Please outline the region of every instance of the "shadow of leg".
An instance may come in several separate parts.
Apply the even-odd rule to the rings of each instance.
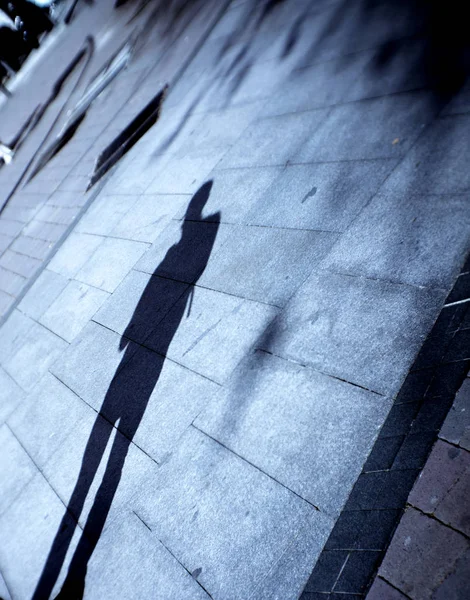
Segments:
[[[88,561],[92,555],[99,540],[107,518],[122,475],[122,471],[131,441],[120,434],[116,434],[103,479],[96,496],[81,537],[69,567],[68,575],[56,600],[79,600],[83,598]]]
[[[88,492],[97,471],[111,433],[112,428],[99,417],[95,422],[86,446],[79,475],[65,513],[57,532],[40,579],[33,596],[32,600],[43,600],[49,598],[58,577],[63,564]]]

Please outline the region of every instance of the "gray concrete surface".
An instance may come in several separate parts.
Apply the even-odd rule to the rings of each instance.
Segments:
[[[468,110],[463,89],[449,103],[411,69],[420,46],[420,23],[406,8],[391,19],[384,2],[364,25],[361,3],[325,2],[232,2],[220,19],[212,3],[204,2],[174,20],[163,11],[127,68],[93,106],[76,135],[33,181],[17,190],[2,213],[1,300],[6,319],[0,331],[0,413],[5,452],[0,471],[7,482],[0,494],[0,572],[12,598],[31,599],[43,572],[52,588],[38,597],[55,597],[71,565],[86,557],[84,597],[255,599],[298,599],[398,393],[460,270],[469,249]],[[99,153],[168,81],[173,84],[158,121],[100,184],[87,193],[88,176]],[[63,55],[71,56],[90,29],[99,41],[109,31],[93,63],[98,69],[133,29],[128,12],[116,13],[95,3],[70,25],[73,43],[63,45]],[[393,61],[381,65],[374,58],[388,41],[397,42]],[[17,161],[24,166],[42,138],[35,133]],[[0,172],[6,188],[16,182],[20,166]],[[51,84],[42,67],[27,85]],[[210,180],[202,213],[193,207]],[[55,54],[43,56],[43,65],[51,65]],[[93,527],[98,521],[103,528],[96,540]],[[144,11],[137,20],[141,26],[150,15]]]

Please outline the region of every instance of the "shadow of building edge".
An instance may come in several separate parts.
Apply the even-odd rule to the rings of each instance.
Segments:
[[[196,283],[207,265],[215,240],[220,222],[220,213],[213,214],[203,220],[202,211],[209,197],[212,185],[210,180],[204,184],[191,199],[184,218],[180,240],[169,249],[151,277],[120,340],[120,349],[124,351],[121,361],[110,384],[86,445],[78,478],[53,542],[40,578],[33,595],[33,600],[47,600],[53,591],[58,579],[88,494],[105,452],[113,427],[119,419],[118,429],[124,435],[115,435],[104,473],[77,546],[73,554],[65,581],[56,599],[78,600],[83,598],[87,565],[100,538],[122,475],[122,471],[130,445],[142,419],[151,396],[160,377],[167,350],[185,313]],[[146,350],[144,354],[134,349],[135,332],[142,331],[144,324],[149,330],[149,336],[158,337],[159,353]],[[182,293],[180,285],[174,297],[169,297],[168,279],[181,271],[181,262],[187,260],[185,281],[187,285]],[[152,314],[159,321],[149,324],[149,318]],[[211,222],[200,236],[202,224]],[[198,220],[196,230],[194,225],[193,220]]]

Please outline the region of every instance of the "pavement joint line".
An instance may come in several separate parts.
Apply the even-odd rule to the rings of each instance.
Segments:
[[[285,231],[298,231],[318,233],[331,233],[340,235],[344,232],[337,230],[317,229],[311,228],[289,227],[285,227],[270,225],[247,223],[240,222],[218,221],[198,220],[188,219],[184,219],[184,221],[187,222],[197,223],[204,222],[216,222],[221,224],[226,225],[237,227],[241,227],[258,228],[278,230]],[[179,222],[183,221],[183,219],[178,219],[174,218],[173,221]]]
[[[46,476],[43,471],[30,454],[14,431],[7,422],[6,425],[16,440],[23,450],[27,455],[50,488],[58,498],[64,507],[65,507],[66,511],[73,519],[76,522],[77,526],[81,528],[78,521],[73,514],[69,512],[68,508],[67,503],[63,501],[61,497]],[[24,489],[27,484],[22,488]]]
[[[255,350],[275,357],[284,361],[293,363],[301,367],[315,372],[328,377],[342,382],[361,389],[384,398],[387,398],[388,396],[379,392],[352,382],[316,368],[307,363],[303,363],[294,359],[282,356],[262,348],[256,348]]]
[[[334,269],[317,267],[313,269],[312,273],[319,275],[327,273],[353,278],[363,279],[393,285],[400,285],[421,290],[425,290],[441,292],[447,293],[448,289],[435,286],[425,286],[391,279],[387,279],[375,277],[372,277],[361,274],[350,273]]]
[[[138,513],[134,510],[132,510],[132,512],[139,520],[148,530],[152,532],[152,530],[149,525],[145,522],[143,518],[140,517]]]
[[[165,549],[178,563],[191,577],[202,589],[208,596],[211,600],[214,600],[213,597],[206,589],[198,580],[196,576],[195,578],[193,575],[181,561],[172,551],[161,539],[157,537],[157,538],[159,542]]]
[[[211,291],[221,294],[237,298],[241,300],[275,308],[281,311],[285,307],[267,302],[256,299],[240,296],[236,294],[202,285],[200,283],[196,284],[182,280],[176,279],[170,277],[166,277],[162,275],[152,275],[154,274],[135,267],[132,270],[152,276],[156,276],[161,278],[180,283],[184,283],[189,285],[193,285],[193,287]]]
[[[150,459],[160,467],[160,463],[140,446],[127,436],[116,424],[111,421],[102,413],[95,408],[62,380],[53,372],[49,371],[49,373],[63,385],[73,393],[78,399],[84,403],[91,409],[100,417],[110,425],[114,429],[118,432]],[[62,448],[60,445],[53,453],[51,457]],[[72,432],[68,435],[70,435],[74,432]]]
[[[331,591],[332,593],[335,592],[335,588],[348,562],[351,555],[349,552],[341,568],[340,569],[335,581],[334,582],[332,586]]]
[[[404,596],[408,600],[413,600],[413,598],[411,597],[402,590],[389,581],[382,575],[380,575],[379,573],[377,577]]]
[[[281,482],[271,475],[264,471],[258,466],[241,455],[226,445],[215,438],[193,423],[191,423],[189,427],[192,427],[231,453],[263,474],[306,503],[312,507],[319,512],[323,512],[320,508],[293,490]]]
[[[223,385],[214,380],[207,376],[194,370],[170,357],[162,354],[149,346],[146,345],[145,342],[138,342],[134,340],[123,335],[109,327],[93,319],[91,319],[92,322],[116,334],[132,343],[161,357],[165,360],[167,360],[179,366],[184,369],[193,373],[203,378],[220,387],[223,387]],[[169,310],[171,310],[178,300],[172,306]],[[159,323],[161,323],[164,318],[163,316]],[[149,335],[149,336],[153,333],[153,329]],[[182,297],[180,296],[178,299]]]
[[[371,162],[376,162],[380,161],[382,162],[395,160],[400,162],[403,156],[398,157],[396,156],[390,156],[388,157],[366,158],[343,159],[337,160],[312,160],[300,162],[295,162],[289,159],[281,163],[257,164],[248,165],[219,167],[219,166],[214,167],[213,171],[226,171],[247,170],[252,169],[252,170],[284,167],[286,169],[292,166],[332,164],[339,164]],[[449,194],[439,194],[445,196],[449,196]],[[382,187],[383,183],[379,185]]]
[[[147,245],[147,247],[152,246],[153,242],[144,241],[140,240],[136,240],[135,238],[128,238],[114,235],[110,234],[106,234],[82,231],[78,231],[74,233],[78,233],[92,236],[97,237],[113,239],[133,242]]]
[[[466,298],[466,299],[461,300],[446,304],[445,304],[443,308],[459,305],[470,302],[470,298]],[[468,274],[466,273],[461,273],[464,274]]]

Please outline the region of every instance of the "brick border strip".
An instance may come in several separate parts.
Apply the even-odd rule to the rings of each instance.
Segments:
[[[470,261],[469,257],[428,337],[425,342],[395,400],[373,448],[305,587],[301,600],[351,600],[365,597],[403,513],[407,499],[417,477],[424,466],[456,394],[467,374],[470,364]]]

